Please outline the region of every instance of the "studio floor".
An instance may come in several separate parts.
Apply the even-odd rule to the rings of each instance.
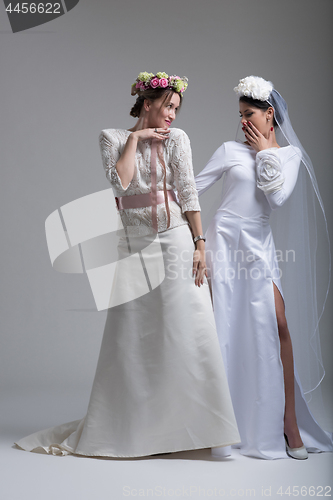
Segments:
[[[218,460],[211,457],[210,449],[182,452],[166,455],[136,459],[121,459],[89,458],[74,456],[54,456],[25,452],[13,446],[15,440],[37,430],[80,418],[86,403],[86,394],[76,394],[75,402],[69,394],[49,392],[45,393],[10,395],[2,401],[2,424],[0,448],[0,468],[1,472],[0,491],[0,500],[46,499],[79,500],[117,500],[128,498],[262,498],[282,499],[299,496],[304,498],[331,497],[333,482],[333,453],[311,454],[306,462],[289,459],[269,461],[245,457],[233,450],[232,456]]]

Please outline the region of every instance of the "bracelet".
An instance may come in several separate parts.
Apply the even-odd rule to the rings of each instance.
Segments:
[[[204,236],[200,235],[196,236],[193,240],[194,244],[195,243],[200,240],[203,240],[205,243],[206,239]]]

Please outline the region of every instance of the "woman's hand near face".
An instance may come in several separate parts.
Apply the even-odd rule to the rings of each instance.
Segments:
[[[248,142],[253,148],[257,152],[267,149],[272,147],[275,142],[273,127],[270,128],[269,132],[269,136],[267,139],[251,122],[247,121],[249,122],[244,123],[242,129]]]
[[[169,128],[164,128],[166,129],[160,128],[155,129],[153,128],[146,128],[134,131],[131,135],[135,137],[138,142],[144,140],[150,139],[154,139],[162,141],[167,139],[169,138],[170,130]]]

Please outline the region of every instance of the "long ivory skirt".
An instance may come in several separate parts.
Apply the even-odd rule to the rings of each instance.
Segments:
[[[237,443],[240,439],[232,406],[217,335],[208,284],[196,287],[191,272],[194,246],[188,224],[158,234],[164,262],[165,278],[160,284],[144,295],[109,309],[96,372],[86,416],[82,419],[37,432],[15,442],[19,447],[28,451],[57,454],[75,454],[87,456],[132,457],[146,456],[153,454],[222,446]],[[126,281],[127,272],[118,274],[118,282],[122,294],[133,287],[133,279]]]

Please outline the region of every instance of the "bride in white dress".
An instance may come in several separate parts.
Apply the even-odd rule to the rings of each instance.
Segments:
[[[316,319],[316,302],[311,293],[313,286],[307,279],[311,262],[307,260],[309,233],[301,229],[309,224],[302,188],[307,168],[313,187],[317,190],[312,164],[299,142],[291,126],[285,102],[270,82],[252,76],[243,79],[235,90],[239,97],[239,111],[246,142],[230,141],[221,145],[195,180],[200,196],[223,175],[222,192],[218,207],[206,233],[206,259],[212,291],[213,304],[219,341],[225,364],[232,400],[241,437],[240,452],[245,455],[268,459],[288,457],[307,459],[309,451],[332,451],[332,436],[321,429],[311,414],[304,397],[304,391],[309,392],[319,384],[322,376],[317,369],[321,362]],[[286,263],[284,273],[288,291],[288,274],[299,288],[288,296],[286,303],[287,323],[280,271],[269,219],[272,211],[285,205],[280,225],[284,239],[291,245],[285,248],[296,252],[296,274],[291,263]],[[293,350],[288,325],[292,324],[293,340],[298,369],[294,368]],[[294,190],[297,205],[287,204]],[[286,147],[278,145],[276,133],[285,141]],[[309,378],[307,363],[313,367]],[[302,373],[302,382],[297,374]]]
[[[135,126],[129,130],[117,129],[103,130],[99,136],[104,169],[114,192],[124,230],[118,244],[119,258],[114,293],[122,296],[122,303],[109,309],[96,372],[86,416],[82,419],[38,432],[16,442],[24,450],[64,455],[73,454],[88,456],[135,457],[171,452],[229,445],[240,441],[219,346],[205,271],[205,249],[200,216],[200,208],[194,180],[189,139],[181,129],[169,128],[176,116],[187,82],[187,78],[169,77],[164,73],[140,73],[132,89],[132,95],[139,94],[130,114],[138,119]],[[147,280],[150,291],[134,299],[129,299],[137,280]],[[136,269],[127,267],[129,253],[133,257],[140,255]],[[156,282],[163,273],[158,265],[162,255],[165,277],[157,287]],[[159,252],[136,251],[152,247],[151,242],[158,243]],[[174,187],[178,193],[179,203],[175,200]]]

